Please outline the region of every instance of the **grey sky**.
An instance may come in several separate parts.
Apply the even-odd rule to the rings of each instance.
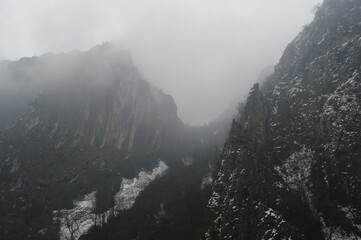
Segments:
[[[75,49],[86,50],[92,46],[107,41],[117,41],[130,51],[144,78],[173,96],[178,106],[178,113],[186,123],[197,124],[207,122],[218,116],[231,103],[244,97],[262,69],[277,62],[287,44],[293,39],[306,23],[310,22],[313,16],[311,9],[322,0],[101,0],[0,0],[0,59],[17,59],[24,56],[38,55],[51,51],[56,53]]]

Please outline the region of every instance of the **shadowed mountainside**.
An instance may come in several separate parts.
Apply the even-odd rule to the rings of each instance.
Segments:
[[[231,133],[223,152],[223,159],[215,180],[214,189],[208,204],[211,216],[210,226],[203,239],[361,239],[361,170],[360,166],[361,152],[361,104],[360,100],[361,86],[360,79],[361,65],[361,2],[354,0],[326,0],[317,12],[314,21],[307,26],[286,49],[273,75],[270,76],[261,89],[256,84],[252,89],[244,108],[240,113],[241,117],[233,122]]]

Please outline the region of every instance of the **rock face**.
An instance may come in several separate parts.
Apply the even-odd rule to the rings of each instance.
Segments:
[[[317,11],[314,21],[306,27],[286,49],[275,71],[268,79],[260,91],[257,84],[252,90],[239,119],[233,122],[229,139],[224,148],[223,158],[215,180],[213,193],[208,204],[211,215],[209,226],[203,239],[361,239],[361,94],[361,2],[356,0],[326,0]]]
[[[44,56],[36,60],[38,67],[44,61],[43,75],[57,79],[50,79],[43,93],[38,97],[24,114],[17,119],[13,126],[1,135],[0,150],[0,216],[0,238],[9,239],[23,239],[29,236],[35,239],[57,239],[56,223],[51,226],[55,229],[48,229],[52,220],[51,212],[57,209],[72,208],[72,201],[83,195],[97,191],[97,211],[103,212],[113,206],[113,198],[123,178],[129,179],[137,176],[140,171],[153,169],[161,159],[167,162],[171,161],[169,157],[180,147],[185,126],[177,117],[177,109],[172,97],[163,93],[143,80],[133,64],[127,52],[108,43],[95,47],[87,52],[77,52],[56,56]],[[39,75],[36,69],[27,73],[34,78]],[[25,222],[31,222],[29,227],[24,226]],[[52,58],[46,61],[41,58]]]
[[[0,122],[0,128],[7,129],[0,132],[0,239],[20,240],[25,239],[47,240],[58,239],[199,239],[204,221],[205,207],[211,191],[210,184],[212,179],[210,173],[220,153],[230,120],[228,114],[207,125],[199,127],[185,126],[177,116],[177,108],[172,98],[142,79],[127,52],[113,44],[108,43],[93,48],[87,52],[74,52],[56,55],[48,54],[40,57],[24,58],[18,61],[0,63],[0,81],[5,81],[7,95],[0,95],[8,101],[0,103],[0,115],[8,117]],[[11,103],[17,96],[21,96],[21,102]],[[28,104],[28,109],[16,118]]]
[[[73,71],[58,77],[66,79],[55,84],[32,103],[31,109],[15,123],[15,125],[10,131],[11,136],[22,135],[29,139],[40,138],[51,144],[55,148],[79,147],[79,145],[101,148],[113,148],[127,152],[139,152],[154,153],[160,150],[162,140],[169,136],[173,128],[177,129],[182,125],[177,116],[176,106],[171,97],[152,87],[140,77],[139,73],[132,63],[128,54],[108,43],[94,48],[78,57],[80,62],[76,65],[72,65]]]

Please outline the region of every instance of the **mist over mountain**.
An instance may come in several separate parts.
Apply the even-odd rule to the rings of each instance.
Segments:
[[[228,106],[237,103],[241,97],[246,97],[248,90],[258,78],[259,72],[267,66],[276,64],[286,46],[313,17],[312,8],[322,0],[304,0],[300,1],[278,0],[229,1],[209,0],[155,0],[151,1],[145,0],[108,0],[104,3],[97,0],[37,0],[16,2],[9,0],[1,0],[0,5],[0,59],[16,60],[25,56],[38,56],[50,52],[56,53],[68,52],[74,49],[85,51],[96,45],[100,45],[104,42],[117,42],[131,53],[133,59],[142,74],[149,82],[173,96],[178,106],[178,114],[186,124],[197,125],[206,124],[219,116]]]
[[[25,15],[36,13],[25,27],[28,31],[45,28],[36,34],[18,33],[29,37],[29,43],[17,39],[18,51],[10,47],[11,32],[0,45],[0,57],[47,50],[56,52],[12,61],[0,61],[0,240],[94,240],[137,239],[178,240],[203,239],[278,240],[289,239],[316,240],[361,239],[361,134],[361,77],[361,2],[357,0],[327,0],[314,8],[314,20],[300,29],[298,21],[308,19],[304,11],[317,1],[294,2],[281,0],[270,2],[262,0],[233,2],[202,1],[166,2],[123,1],[106,3],[74,1],[71,9],[68,0],[58,2],[36,0]],[[4,9],[22,12],[15,3],[3,1],[0,10],[10,21],[0,23],[7,28],[23,17],[11,18]],[[116,40],[96,45],[92,42],[103,36],[115,36]],[[66,9],[75,26],[70,26],[60,15]],[[50,34],[58,31],[74,33],[71,38]],[[270,39],[280,31],[279,22],[284,22],[282,38]],[[299,31],[298,35],[286,46],[286,36]],[[100,27],[104,31],[86,39],[92,31]],[[58,54],[69,46],[81,49]],[[32,22],[43,18],[45,12],[50,22]],[[275,66],[281,45],[284,53]],[[33,36],[42,36],[40,41],[35,41]],[[53,26],[64,26],[59,31]],[[253,85],[246,98],[246,91]]]
[[[196,188],[200,199],[196,200],[196,204],[205,203],[207,194],[200,189],[202,180],[210,171],[210,167],[216,162],[227,131],[231,116],[227,115],[208,125],[200,127],[191,127],[184,125],[177,115],[177,107],[171,96],[164,93],[144,80],[133,63],[128,52],[112,43],[105,43],[86,52],[75,52],[55,55],[51,54],[33,58],[26,58],[13,62],[3,62],[2,71],[4,81],[15,82],[15,86],[21,86],[17,91],[25,96],[33,96],[34,100],[28,101],[31,97],[25,98],[19,103],[10,102],[17,97],[10,94],[9,104],[0,110],[12,118],[13,123],[4,122],[0,145],[1,217],[0,234],[6,239],[22,239],[26,236],[36,239],[78,239],[94,226],[101,226],[111,220],[115,221],[122,216],[117,212],[131,208],[139,194],[152,182],[166,174],[168,180],[152,187],[157,189],[151,193],[156,197],[150,203],[167,210],[169,215],[174,217],[170,224],[177,224],[183,227],[190,215],[180,217],[177,209],[168,209],[167,203],[171,201],[180,201],[179,207],[186,208],[185,212],[193,212],[181,200],[193,192],[187,188]],[[198,233],[202,218],[183,235],[192,238]],[[138,227],[145,223],[143,218],[136,222],[137,234],[150,234]],[[174,191],[164,197],[162,191],[169,189],[169,185],[174,185]],[[132,225],[125,225],[128,238],[133,234]],[[68,209],[80,199],[79,206],[72,211]],[[171,233],[175,236],[180,235],[179,230],[172,229]],[[148,210],[131,215],[135,218],[140,214],[146,214]],[[30,229],[25,226],[26,222],[32,223]],[[170,226],[161,231],[171,231]],[[9,114],[8,109],[13,109],[13,115]],[[25,88],[36,85],[42,87]],[[81,208],[86,203],[87,209]],[[23,82],[17,83],[18,78]],[[20,107],[14,108],[16,103]]]

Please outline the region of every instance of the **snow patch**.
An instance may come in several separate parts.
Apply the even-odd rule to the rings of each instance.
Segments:
[[[60,227],[60,240],[76,240],[85,233],[94,225],[95,221],[95,214],[92,213],[95,208],[96,197],[95,199],[96,192],[95,191],[91,193],[86,195],[79,201],[74,201],[74,208],[70,209],[64,209],[57,211],[53,212],[55,221],[59,221]]]
[[[294,153],[284,161],[283,165],[275,167],[275,169],[289,187],[296,190],[303,190],[305,184],[308,180],[311,174],[311,168],[313,163],[314,155],[313,151],[303,146],[301,150]]]
[[[285,183],[292,189],[296,190],[302,193],[304,199],[314,213],[316,212],[312,200],[312,194],[311,190],[312,184],[310,178],[311,174],[311,170],[314,160],[314,152],[304,146],[300,150],[294,153],[283,162],[283,165],[274,167],[275,169],[282,178]]]
[[[265,211],[264,215],[265,214],[261,221],[264,225],[265,223],[268,229],[264,232],[264,233],[261,239],[262,240],[272,240],[279,239],[279,237],[280,231],[277,229],[281,228],[282,225],[286,223],[283,219],[281,215],[276,211],[271,208],[269,208]]]
[[[136,178],[130,179],[123,178],[119,192],[116,193],[114,197],[115,202],[115,206],[107,211],[99,214],[93,213],[96,205],[96,191],[95,191],[84,196],[78,201],[73,202],[74,207],[71,209],[67,209],[57,210],[53,212],[53,220],[60,223],[60,231],[59,235],[61,240],[77,240],[93,226],[101,226],[108,221],[111,216],[115,216],[122,210],[130,209],[134,204],[136,199],[143,190],[153,181],[158,177],[162,176],[167,172],[168,166],[164,162],[160,161],[157,167],[150,171],[149,172],[141,171]]]
[[[160,161],[158,166],[149,172],[143,172],[145,171],[140,172],[137,178],[127,179],[123,178],[123,180],[120,187],[120,191],[115,195],[114,199],[116,204],[115,208],[119,211],[128,209],[132,207],[138,195],[154,180],[158,177],[162,176],[167,172],[168,166],[164,162]]]

